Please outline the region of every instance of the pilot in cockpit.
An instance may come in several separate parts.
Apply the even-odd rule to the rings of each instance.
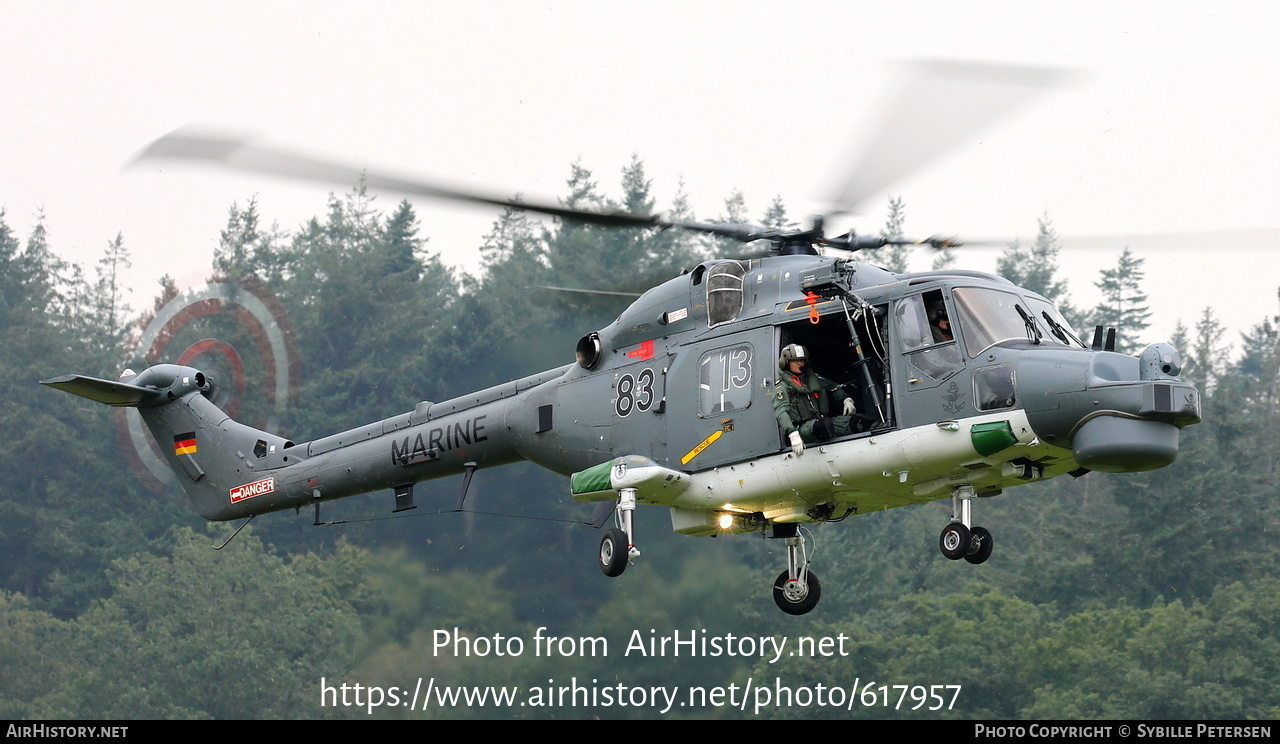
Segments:
[[[951,342],[954,338],[945,306],[940,300],[929,304],[927,313],[934,343]]]

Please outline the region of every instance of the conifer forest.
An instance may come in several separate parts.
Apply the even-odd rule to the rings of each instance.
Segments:
[[[0,460],[0,719],[798,718],[939,719],[1272,719],[1280,716],[1280,508],[1280,328],[1280,316],[1259,317],[1250,329],[1229,332],[1216,320],[1212,296],[1172,338],[1151,338],[1141,259],[1126,250],[1096,279],[1103,303],[1081,307],[1059,270],[1058,226],[1044,213],[1036,240],[1006,245],[996,272],[1055,301],[1086,342],[1096,324],[1120,328],[1117,350],[1134,355],[1150,342],[1167,341],[1184,353],[1184,375],[1203,395],[1203,423],[1183,430],[1177,462],[1154,472],[1065,477],[1008,490],[980,507],[1000,546],[983,566],[947,561],[936,548],[948,501],[867,514],[811,529],[824,591],[822,605],[801,618],[778,613],[766,588],[785,559],[784,547],[755,534],[695,539],[671,533],[665,509],[640,507],[645,553],[622,578],[604,578],[595,562],[601,532],[588,525],[593,505],[573,502],[566,478],[525,463],[477,471],[463,512],[453,512],[461,478],[422,483],[415,510],[393,515],[389,490],[324,504],[320,527],[308,511],[265,514],[216,551],[238,525],[202,521],[179,490],[155,482],[132,456],[120,411],[42,387],[37,381],[72,372],[110,379],[154,361],[138,349],[139,337],[164,305],[188,290],[166,277],[141,307],[130,307],[118,277],[129,261],[129,235],[103,235],[106,250],[95,267],[68,264],[42,226],[16,235],[0,212]],[[271,422],[283,436],[302,443],[573,361],[576,340],[611,322],[632,297],[563,292],[552,287],[635,291],[742,247],[682,232],[615,229],[537,218],[513,208],[496,214],[474,276],[443,264],[415,210],[358,184],[318,205],[314,219],[283,229],[254,197],[230,206],[210,276],[269,295],[289,349],[291,391],[283,402],[263,398],[266,361],[235,320],[213,314],[193,322],[173,349],[219,337],[239,350],[246,380],[236,419]],[[656,206],[641,159],[603,176],[574,164],[560,200],[570,206],[695,217],[687,197]],[[756,214],[737,192],[700,218],[784,227],[800,222],[778,197]],[[897,271],[964,267],[963,250],[931,254],[899,248],[859,258]],[[910,196],[892,200],[882,235],[902,234]]]

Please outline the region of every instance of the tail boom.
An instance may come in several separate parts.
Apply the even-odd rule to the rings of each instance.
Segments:
[[[546,400],[561,370],[531,377],[444,404],[420,404],[414,411],[300,445],[233,420],[207,398],[213,387],[203,374],[194,368],[168,364],[151,367],[136,377],[115,382],[72,374],[42,383],[107,405],[135,407],[199,515],[214,522],[237,519],[466,472],[469,463],[482,468],[519,461],[531,435],[533,425],[523,426],[520,412],[531,396]]]

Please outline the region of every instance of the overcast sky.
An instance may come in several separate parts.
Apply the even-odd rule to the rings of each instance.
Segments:
[[[700,218],[715,217],[732,188],[741,188],[755,217],[779,194],[796,218],[821,210],[853,152],[865,143],[894,76],[888,61],[943,58],[1062,67],[1089,73],[1081,83],[1049,96],[885,191],[854,226],[872,233],[882,224],[888,194],[906,199],[908,232],[1034,238],[1037,217],[1047,212],[1063,236],[1277,228],[1278,106],[1280,2],[841,2],[823,3],[603,2],[81,3],[0,1],[4,22],[0,32],[0,201],[9,224],[24,238],[42,209],[55,251],[90,267],[118,231],[133,255],[134,307],[146,305],[161,274],[186,277],[207,269],[229,206],[256,195],[262,213],[288,230],[325,211],[326,187],[168,163],[120,172],[131,155],[165,132],[193,123],[257,132],[270,142],[367,164],[552,198],[561,194],[570,163],[579,159],[610,192],[633,152],[643,158],[661,208],[666,206],[682,177]],[[1213,239],[1200,250],[1143,250],[1154,312],[1151,340],[1166,338],[1179,318],[1190,325],[1209,304],[1234,332],[1277,312],[1280,252]],[[490,210],[415,200],[429,246],[452,265],[475,271],[475,248],[496,215]],[[1074,302],[1091,304],[1098,270],[1114,263],[1114,251],[1063,253]],[[963,267],[992,270],[995,250],[962,256]]]

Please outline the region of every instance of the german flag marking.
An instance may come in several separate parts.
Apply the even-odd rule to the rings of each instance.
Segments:
[[[183,434],[175,435],[174,440],[174,452],[176,456],[194,454],[198,451],[197,442],[195,431]]]

